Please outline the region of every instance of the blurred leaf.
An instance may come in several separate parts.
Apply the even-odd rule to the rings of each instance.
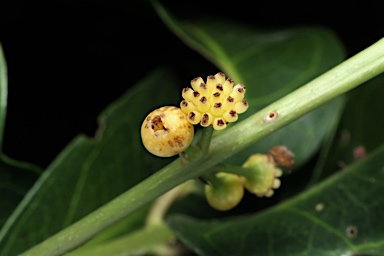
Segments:
[[[33,165],[13,160],[3,154],[2,149],[7,103],[7,70],[6,63],[1,45],[0,46],[0,205],[1,209],[0,214],[0,229],[6,220],[33,184],[38,177],[41,171],[39,168]]]
[[[182,241],[200,255],[314,255],[384,255],[384,224],[379,217],[384,215],[384,198],[380,196],[384,191],[383,181],[384,177],[384,146],[381,146],[367,158],[352,165],[318,185],[285,202],[256,215],[236,217],[232,219],[203,221],[183,216],[172,216],[168,222],[171,228]]]
[[[384,142],[384,127],[384,120],[380,117],[384,108],[384,102],[382,98],[384,95],[384,75],[380,75],[352,91],[347,94],[347,99],[344,111],[341,119],[336,131],[335,136],[329,146],[329,151],[325,153],[323,160],[319,165],[313,175],[311,183],[314,183],[351,164],[373,151]]]
[[[131,235],[134,231],[139,232],[139,230],[145,227],[145,223],[147,214],[150,207],[146,206],[147,207],[143,207],[129,215],[129,216],[109,227],[98,234],[88,242],[86,244],[71,252],[67,254],[70,255],[75,254],[80,254],[89,250],[93,250],[93,249],[105,244],[112,243],[117,240],[124,236]]]
[[[131,187],[161,167],[170,162],[173,158],[162,159],[148,153],[142,145],[140,133],[141,124],[145,117],[152,109],[165,105],[173,105],[181,99],[172,74],[163,70],[151,74],[101,113],[99,130],[95,139],[79,136],[70,143],[51,164],[27,195],[9,221],[7,227],[0,232],[0,255],[15,255],[50,236],[89,213]]]
[[[96,245],[91,248],[86,248],[74,251],[67,254],[69,256],[86,256],[90,255],[95,256],[118,255],[176,255],[177,248],[174,246],[167,247],[168,243],[174,239],[174,236],[170,229],[165,225],[149,225],[129,234],[107,242]]]
[[[13,160],[4,155],[0,155],[0,204],[1,208],[0,215],[0,228],[2,227],[7,219],[11,214],[22,199],[39,176],[41,170],[37,167],[33,165]]]
[[[250,106],[247,112],[241,114],[239,120],[243,119],[299,87],[342,61],[344,57],[344,51],[336,35],[329,30],[319,27],[302,27],[287,29],[263,29],[256,27],[251,27],[226,20],[201,19],[182,22],[172,16],[156,1],[152,1],[156,10],[167,26],[185,43],[204,56],[237,83],[244,83],[247,89],[246,98]],[[242,164],[252,152],[265,152],[277,144],[284,144],[295,153],[296,167],[308,160],[319,147],[324,137],[337,119],[341,106],[341,98],[338,98],[294,122],[228,159],[231,164]],[[296,143],[299,141],[305,141],[305,143]]]

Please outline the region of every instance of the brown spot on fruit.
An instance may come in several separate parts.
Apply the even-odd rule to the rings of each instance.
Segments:
[[[184,138],[180,136],[176,136],[174,139],[174,140],[178,146],[179,147],[183,147],[183,142]]]
[[[185,114],[179,108],[171,106],[167,106],[155,110],[146,117],[141,128],[141,136],[144,147],[151,153],[160,157],[169,157],[180,153],[186,149],[192,142],[194,134],[194,128],[187,119]]]
[[[190,112],[188,115],[188,118],[192,121],[196,120],[195,119],[196,114],[194,112]]]
[[[164,128],[164,126],[162,120],[160,116],[155,116],[152,121],[152,128],[154,131],[163,130]]]
[[[219,102],[214,104],[214,108],[219,108],[223,105],[221,104],[223,103]]]
[[[225,125],[224,121],[221,119],[220,118],[217,122],[218,127],[219,126],[221,126]]]

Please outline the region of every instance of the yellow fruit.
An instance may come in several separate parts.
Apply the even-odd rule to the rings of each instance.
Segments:
[[[238,121],[238,115],[245,112],[248,108],[248,104],[244,97],[246,90],[245,86],[240,83],[234,86],[234,82],[231,78],[226,78],[225,73],[219,72],[215,76],[211,75],[207,77],[206,84],[201,77],[194,78],[191,82],[191,88],[184,88],[182,91],[182,95],[183,99],[180,104],[181,109],[188,117],[189,122],[194,125],[200,123],[202,127],[212,126],[216,130],[221,130],[227,127],[227,123]]]
[[[180,153],[190,146],[194,136],[194,127],[187,119],[187,115],[180,110],[182,109],[172,106],[166,106],[155,110],[146,117],[141,127],[141,136],[144,147],[151,153],[160,157],[170,157]]]

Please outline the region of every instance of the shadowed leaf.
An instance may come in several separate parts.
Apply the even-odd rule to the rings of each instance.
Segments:
[[[59,155],[51,164],[29,192],[0,234],[0,255],[14,255],[25,250],[74,222],[131,187],[172,160],[172,158],[162,159],[149,154],[142,145],[140,133],[141,124],[147,114],[154,108],[164,105],[172,105],[179,100],[180,96],[170,73],[162,70],[151,74],[106,109],[100,116],[100,125],[98,135],[94,140],[81,135],[74,139]],[[167,82],[158,87],[160,81],[164,81],[166,78]]]
[[[7,105],[7,70],[6,63],[1,45],[0,46],[0,205],[1,209],[0,214],[0,226],[1,228],[6,220],[36,180],[41,172],[40,168],[30,164],[13,160],[2,153],[3,135],[5,125],[5,121]]]
[[[384,191],[383,181],[384,177],[384,147],[382,146],[367,158],[349,167],[307,191],[285,202],[258,214],[239,217],[235,219],[202,221],[184,216],[176,216],[170,217],[168,222],[181,241],[201,255],[316,255],[382,255],[384,251],[384,236],[383,231],[384,225],[380,218],[384,213],[383,205],[384,201],[383,197],[371,195],[381,195]]]
[[[311,183],[317,182],[338,170],[342,169],[355,162],[360,160],[381,145],[384,141],[384,133],[380,132],[384,129],[384,122],[381,117],[384,106],[384,101],[381,99],[384,94],[384,76],[381,75],[369,81],[347,94],[347,99],[343,113],[334,136],[328,146],[328,150],[319,162],[312,178]]]
[[[239,116],[239,120],[243,119],[299,87],[342,61],[344,57],[344,52],[335,34],[325,28],[317,27],[302,27],[287,29],[266,29],[248,26],[231,21],[207,19],[180,21],[167,12],[161,5],[153,0],[154,7],[167,26],[186,44],[207,58],[236,83],[242,83],[247,87],[246,98],[250,105],[249,110]],[[319,108],[228,159],[227,161],[234,164],[242,164],[251,153],[266,152],[277,144],[284,144],[294,152],[297,168],[316,152],[333,123],[337,120],[341,105],[341,97]],[[297,143],[297,141],[304,141],[307,143]]]

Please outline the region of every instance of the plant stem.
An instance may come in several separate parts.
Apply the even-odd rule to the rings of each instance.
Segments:
[[[217,172],[224,172],[234,174],[241,176],[247,177],[251,177],[253,176],[249,174],[253,172],[249,168],[245,168],[240,166],[227,164],[223,163],[219,163],[221,164],[216,165],[214,171]]]
[[[213,127],[211,126],[207,126],[209,127],[202,128],[202,133],[200,138],[197,144],[197,146],[201,151],[204,155],[205,154],[208,152],[211,140],[211,139],[213,132]]]
[[[146,226],[155,225],[164,225],[164,217],[168,210],[172,205],[176,201],[182,198],[188,194],[193,192],[195,189],[195,187],[191,180],[179,185],[158,198],[155,201],[152,205],[146,219]]]
[[[3,134],[5,125],[4,124],[6,116],[6,106],[8,90],[7,71],[4,55],[1,45],[0,46],[0,95],[2,104],[0,106],[0,145],[3,145]],[[0,148],[0,152],[2,152],[2,148]]]
[[[346,92],[374,77],[384,72],[384,38],[373,45],[298,89],[260,111],[254,114],[247,119],[214,137],[207,153],[200,157],[184,164],[178,159],[97,210],[27,251],[20,255],[50,256],[63,254],[83,244],[99,232],[128,215],[142,206],[150,202],[174,187],[190,179],[204,174],[208,169],[234,154],[300,117],[333,98]],[[272,121],[265,121],[264,117],[268,116],[271,112],[278,113]]]

